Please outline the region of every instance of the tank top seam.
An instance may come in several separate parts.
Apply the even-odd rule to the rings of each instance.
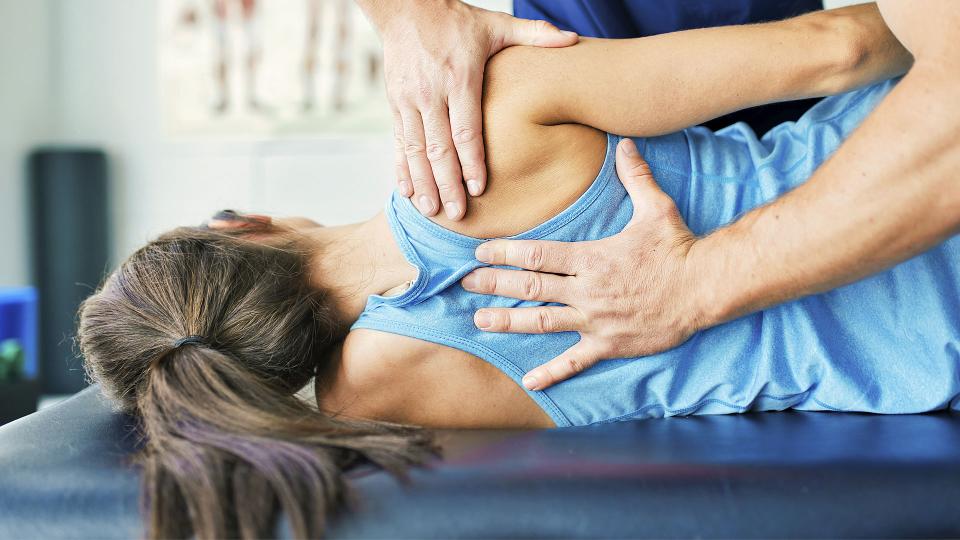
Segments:
[[[435,339],[434,343],[449,346],[476,356],[490,363],[502,371],[506,368],[507,374],[514,376],[518,379],[525,373],[508,358],[483,345],[471,340],[437,331],[431,328],[409,323],[376,318],[365,314],[351,327],[385,331],[391,333],[399,333],[398,330],[406,330],[410,331],[399,335],[421,339],[425,336]],[[525,392],[550,415],[558,427],[569,427],[574,425],[552,399],[544,392]]]
[[[600,424],[616,422],[636,417],[651,409],[660,408],[671,416],[683,416],[710,404],[718,404],[739,412],[745,412],[751,409],[747,406],[738,405],[716,398],[708,398],[696,402],[690,406],[674,409],[670,409],[656,403],[651,403],[633,411],[614,417],[601,420],[590,424]],[[802,401],[809,399],[813,389],[793,394],[781,395],[759,394],[753,399],[768,399],[776,401],[789,401],[798,398]],[[825,408],[834,411],[842,410],[829,406],[813,397],[812,401]]]
[[[404,232],[396,216],[390,211],[389,207],[392,203],[392,196],[387,203],[386,215],[391,229],[391,233],[402,252],[406,260],[416,267],[418,271],[417,277],[408,289],[396,296],[370,295],[368,302],[372,301],[379,305],[404,306],[416,300],[427,285],[429,281],[430,274],[429,270]]]

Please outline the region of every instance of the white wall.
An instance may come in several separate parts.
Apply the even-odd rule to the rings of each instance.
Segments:
[[[61,142],[104,146],[112,161],[115,255],[118,260],[156,234],[178,225],[199,223],[221,208],[249,209],[280,215],[305,215],[326,223],[341,223],[367,218],[378,210],[391,189],[391,144],[387,135],[306,139],[216,141],[209,139],[170,141],[161,133],[159,108],[156,0],[54,0],[59,30],[57,43],[59,92],[57,133]]]
[[[29,148],[47,138],[52,131],[53,116],[49,108],[54,96],[52,89],[51,4],[48,0],[0,0],[0,99],[0,287],[23,285],[28,282],[27,219],[24,172],[25,168],[24,157]]]
[[[22,160],[26,149],[39,141],[102,146],[111,158],[114,253],[115,262],[156,234],[178,225],[198,223],[221,208],[249,209],[275,214],[299,214],[332,224],[364,219],[378,210],[392,187],[391,146],[387,135],[293,139],[216,141],[212,139],[170,141],[160,132],[156,0],[0,0],[0,76],[3,82],[0,103],[0,285],[26,283],[27,272]],[[477,2],[496,9],[509,9],[509,0]],[[830,7],[852,0],[826,0]]]
[[[388,135],[219,141],[215,139],[171,140],[161,133],[157,41],[157,0],[0,0],[0,223],[0,286],[24,284],[29,282],[23,159],[30,146],[43,143],[102,147],[110,156],[112,225],[115,262],[152,237],[176,225],[199,223],[221,208],[248,209],[280,215],[304,215],[333,225],[365,218],[379,210],[392,188],[392,150]],[[489,0],[475,2],[496,9],[508,8],[511,0]]]

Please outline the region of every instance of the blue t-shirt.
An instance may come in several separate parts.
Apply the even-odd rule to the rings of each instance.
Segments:
[[[833,291],[796,300],[700,332],[675,349],[646,357],[603,361],[578,376],[542,391],[528,393],[560,427],[643,417],[787,409],[912,413],[960,405],[960,238],[953,238],[921,255],[871,277]],[[716,133],[700,127],[661,137],[635,140],[661,187],[672,197],[690,228],[703,235],[806,181],[897,82],[892,81],[822,100],[796,123],[782,124],[760,140],[742,123]],[[386,212],[398,245],[420,275],[407,291],[395,297],[372,296],[355,326],[408,336],[466,351],[491,363],[519,384],[523,373],[555,357],[580,339],[576,332],[536,335],[486,333],[473,326],[473,312],[480,307],[538,306],[543,304],[465,292],[458,280],[481,264],[474,259],[474,250],[483,240],[454,233],[421,216],[409,200],[396,194],[388,201]],[[605,161],[595,181],[577,201],[552,219],[513,238],[571,241],[594,240],[618,233],[630,219],[633,207],[615,171],[615,148],[620,138],[609,134]]]
[[[583,36],[617,39],[642,37],[689,29],[756,23],[779,20],[822,9],[821,0],[545,0],[514,0],[514,13],[517,17],[550,21],[561,29],[572,30]],[[740,121],[747,122],[759,135],[782,122],[796,120],[818,100],[815,99],[803,100],[765,105],[733,113],[704,123],[712,129],[719,129]]]

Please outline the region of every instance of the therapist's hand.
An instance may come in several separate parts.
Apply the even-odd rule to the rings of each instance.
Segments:
[[[502,49],[512,45],[563,47],[578,42],[577,34],[559,31],[549,23],[514,18],[506,14],[479,9],[456,0],[357,0],[378,29],[383,42],[386,87],[394,118],[396,176],[400,193],[411,198],[422,214],[432,216],[442,209],[449,219],[460,220],[466,211],[465,183],[470,194],[477,197],[485,190],[486,174],[482,131],[481,98],[484,68],[488,59]]]
[[[476,259],[490,264],[520,267],[531,271],[484,268],[477,269],[462,280],[463,287],[470,291],[529,300],[560,303],[566,305],[531,308],[494,308],[477,310],[474,322],[480,329],[493,332],[536,333],[575,331],[581,335],[580,341],[559,356],[527,373],[522,382],[529,390],[540,390],[571,377],[605,359],[648,355],[679,345],[700,328],[700,295],[691,264],[691,251],[697,240],[685,224],[672,199],[659,188],[645,162],[630,139],[624,139],[617,148],[617,172],[634,205],[634,215],[626,228],[617,235],[600,240],[575,243],[543,241],[495,240],[483,244],[476,249]]]

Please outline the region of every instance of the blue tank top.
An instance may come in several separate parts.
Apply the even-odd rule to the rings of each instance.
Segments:
[[[833,291],[796,300],[699,332],[675,349],[646,357],[604,361],[571,379],[540,392],[528,392],[558,426],[581,425],[634,418],[787,409],[912,413],[947,407],[960,408],[960,238],[953,238],[925,253],[881,273]],[[742,123],[717,133],[694,127],[668,136],[635,140],[663,189],[673,198],[692,231],[701,235],[734,220],[738,215],[779,196],[804,181],[829,156],[896,83],[892,81],[823,100],[795,123],[782,124],[760,139]],[[473,253],[482,240],[452,232],[421,216],[407,198],[394,194],[385,208],[394,236],[406,258],[419,269],[419,276],[407,291],[395,297],[372,296],[353,328],[366,328],[412,337],[462,350],[486,360],[519,384],[523,373],[559,354],[580,339],[576,332],[536,335],[483,333],[474,327],[472,314],[480,307],[537,306],[541,303],[472,294],[463,289],[458,280],[480,265]],[[601,239],[621,231],[632,215],[632,205],[615,172],[615,150],[619,137],[609,134],[604,163],[595,181],[572,205],[548,221],[513,238],[575,241]]]

